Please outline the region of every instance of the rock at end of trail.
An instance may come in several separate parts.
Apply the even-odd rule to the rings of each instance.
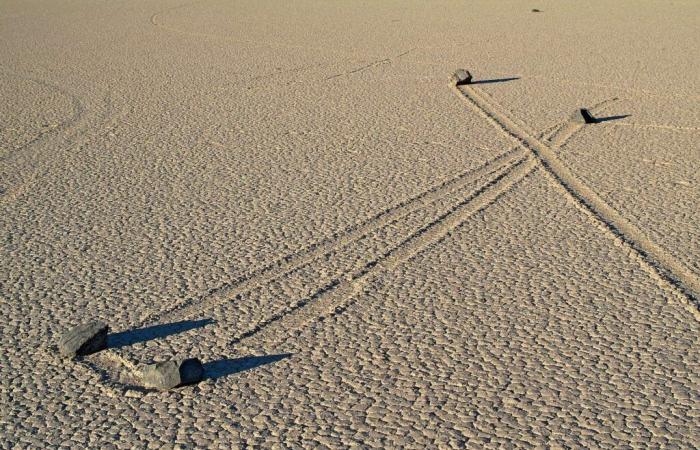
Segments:
[[[593,124],[598,122],[589,111],[588,109],[582,108],[573,113],[572,120],[577,123]]]
[[[200,382],[203,378],[204,373],[204,369],[202,364],[199,359],[195,358],[186,359],[181,362],[179,369],[181,381],[181,385],[194,384]]]
[[[540,10],[535,8],[531,10],[532,12],[536,13],[543,12]]]
[[[462,69],[458,69],[455,73],[456,83],[457,86],[469,84],[473,83],[472,82],[472,76],[470,72],[466,70]]]
[[[180,360],[174,360],[151,364],[145,366],[142,371],[142,381],[145,388],[152,388],[160,390],[168,390],[183,385],[194,384],[202,380],[204,372],[203,366],[199,359],[195,358]]]
[[[72,357],[94,353],[107,348],[107,338],[109,327],[104,323],[100,321],[95,321],[88,323],[79,325],[63,334],[58,344],[58,349],[60,354],[65,357]]]

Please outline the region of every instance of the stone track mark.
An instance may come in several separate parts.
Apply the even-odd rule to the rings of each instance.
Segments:
[[[399,222],[404,216],[429,206],[448,196],[448,202],[429,219],[428,223],[418,223],[380,254],[364,258],[360,265],[331,280],[315,286],[316,292],[311,295],[306,295],[262,317],[253,324],[251,328],[236,337],[236,341],[253,336],[258,332],[269,333],[268,328],[281,324],[286,327],[289,321],[297,321],[299,317],[309,318],[299,326],[326,315],[319,313],[319,309],[334,314],[354,300],[354,296],[373,279],[378,270],[389,270],[398,264],[397,258],[402,257],[400,262],[414,254],[408,253],[405,244],[410,243],[409,250],[417,245],[422,249],[434,240],[436,231],[442,231],[441,237],[457,226],[451,217],[455,211],[460,211],[481,201],[481,193],[491,190],[492,186],[501,184],[524,164],[534,167],[534,159],[523,151],[512,151],[476,171],[470,171],[468,177],[462,176],[444,183],[452,189],[432,189],[402,209],[391,208],[392,214],[382,216],[380,221],[372,221],[359,228],[352,239],[340,246],[337,241],[331,242],[327,252],[313,253],[305,256],[302,261],[290,268],[265,274],[265,279],[257,279],[236,286],[234,290],[237,294],[209,298],[207,303],[196,303],[176,311],[179,320],[190,314],[197,315],[221,302],[235,300],[238,296],[288,274],[298,267],[312,263],[318,257],[335,254],[340,257],[348,252],[356,252],[353,244],[369,235],[374,231]],[[138,386],[141,364],[135,355],[118,348],[111,348],[82,359],[78,365],[96,372],[105,388],[115,395],[126,393],[136,396],[147,393]],[[444,232],[446,226],[451,228]]]
[[[73,148],[81,148],[115,128],[126,115],[126,111],[116,111],[111,92],[104,96],[101,107],[89,108],[84,105],[79,97],[59,86],[43,81],[4,72],[0,72],[54,89],[71,99],[74,111],[71,117],[50,132],[42,134],[6,155],[0,157],[0,163],[10,163],[22,159],[28,163],[33,159],[32,152],[49,141],[56,139],[58,143],[53,146],[53,154],[59,154]],[[4,173],[0,170],[0,203],[12,203],[32,185],[40,180],[41,174],[33,164],[28,165],[34,169],[27,172],[16,172]]]
[[[348,76],[356,73],[361,72],[380,65],[392,63],[391,62],[395,59],[401,58],[416,49],[412,48],[401,53],[397,55],[393,58],[386,58],[374,61],[362,66],[348,71],[343,73],[333,75],[326,78],[323,80],[325,81],[344,76]]]
[[[322,257],[335,252],[379,229],[411,213],[432,203],[446,195],[467,185],[513,165],[527,155],[523,148],[516,148],[475,169],[466,171],[451,179],[439,184],[420,194],[383,211],[366,221],[347,229],[338,236],[313,245],[299,253],[288,256],[254,272],[248,277],[231,284],[227,284],[211,290],[203,296],[191,298],[168,310],[147,317],[140,325],[145,326],[172,320],[182,320],[218,304],[233,300],[244,293],[285,275]]]
[[[695,133],[700,132],[700,128],[694,127],[681,127],[669,125],[657,124],[646,124],[624,123],[611,123],[610,126],[622,127],[641,128],[648,128],[659,129],[678,132],[684,132]]]
[[[39,79],[21,75],[22,74],[1,71],[0,75],[4,75],[35,84],[60,95],[66,98],[70,101],[72,110],[70,115],[50,129],[41,131],[32,138],[15,147],[10,149],[6,152],[0,153],[0,162],[8,160],[12,154],[45,141],[49,136],[69,130],[77,125],[85,117],[86,109],[80,98],[57,84]]]
[[[349,75],[366,70],[375,66],[388,63],[392,61],[388,58],[384,59],[378,60],[347,72],[331,75],[323,80],[326,81],[336,78]]]
[[[526,131],[513,120],[492,104],[475,86],[452,87],[466,102],[492,122],[507,135],[527,148],[534,155],[551,179],[564,189],[573,200],[591,213],[612,235],[619,243],[635,252],[648,268],[655,272],[670,285],[678,290],[686,307],[700,320],[700,280],[689,270],[664,249],[645,236],[642,231],[609,205],[581,180],[561,161],[550,147]]]
[[[410,236],[380,257],[353,274],[348,283],[334,283],[321,289],[314,296],[304,299],[281,313],[267,319],[234,339],[232,345],[254,352],[259,350],[261,346],[275,345],[295,331],[301,329],[309,323],[323,319],[343,311],[357,300],[357,296],[383,275],[391,272],[399,266],[442,240],[472,216],[490,205],[527,176],[536,166],[535,160],[529,157],[519,162],[512,170],[505,171],[473,192],[434,221],[413,232]]]
[[[211,308],[223,303],[233,301],[248,292],[284,276],[321,258],[337,252],[368,235],[473,183],[483,178],[497,175],[506,168],[511,169],[526,157],[527,151],[521,147],[517,146],[476,169],[470,169],[421,193],[379,213],[367,221],[348,228],[338,236],[315,244],[300,253],[287,256],[269,265],[255,271],[247,278],[213,289],[201,296],[191,298],[168,310],[151,315],[139,325],[144,326],[170,321],[192,318]],[[539,136],[554,141],[559,145],[567,141],[578,129],[572,130],[563,123],[548,128]],[[269,318],[261,322],[270,322]],[[339,280],[334,284],[342,284]]]
[[[177,6],[168,8],[164,10],[159,11],[155,13],[150,16],[150,23],[154,26],[170,32],[186,35],[201,37],[205,37],[209,38],[212,36],[204,33],[197,33],[180,30],[176,28],[172,28],[164,25],[158,20],[159,16],[185,7],[194,5],[201,2],[201,0],[196,0]]]
[[[413,240],[428,229],[441,230],[437,224],[463,206],[466,198],[472,198],[475,192],[482,192],[506,176],[511,177],[514,170],[519,170],[524,161],[533,166],[535,161],[528,156],[526,150],[518,146],[475,170],[470,170],[437,185],[427,191],[382,212],[368,221],[351,228],[340,238],[345,242],[340,244],[338,239],[326,241],[310,247],[318,250],[320,245],[325,245],[327,252],[317,251],[314,257],[290,267],[285,271],[278,271],[267,279],[258,279],[246,289],[240,286],[231,286],[241,295],[289,273],[320,258],[337,252],[341,249],[361,240],[371,233],[396,223],[404,217],[442,200],[451,195],[457,196],[446,209],[439,210],[429,224],[424,224],[404,235],[401,242],[381,255],[365,261],[361,267],[327,283],[310,296],[287,306],[280,311],[258,321],[256,325],[238,336],[235,341],[244,345],[274,333],[269,328],[277,329],[276,333],[285,333],[290,320],[297,323],[297,329],[316,320],[342,313],[344,309],[356,301],[356,294],[360,292],[375,279],[376,270],[370,273],[379,263],[391,267],[397,255],[405,255],[402,245]],[[106,388],[114,395],[140,396],[147,393],[134,384],[139,372],[139,363],[131,360],[130,356],[116,349],[108,349],[95,358],[89,357],[79,365],[98,374]],[[180,317],[200,313],[208,308],[240,297],[228,291],[228,295],[204,299],[205,303],[193,303],[184,307],[180,305],[171,311]],[[549,128],[538,136],[564,143],[573,133],[561,124]],[[294,254],[280,262],[291,262]],[[464,188],[472,185],[466,197]],[[435,238],[435,231],[426,236]],[[349,233],[355,233],[355,239],[350,238]],[[485,176],[485,182],[477,184]],[[284,325],[280,331],[278,323]],[[321,301],[318,306],[312,302]],[[441,237],[431,243],[439,242]],[[519,180],[513,180],[513,186]]]
[[[570,121],[563,125],[555,134],[546,140],[549,144],[549,149],[555,150],[563,145],[567,141],[577,132],[583,128],[582,124]],[[610,103],[619,100],[616,98],[612,98],[601,101],[588,109],[593,113],[597,113]]]

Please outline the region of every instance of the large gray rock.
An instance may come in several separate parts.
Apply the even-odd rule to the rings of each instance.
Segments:
[[[456,84],[458,86],[462,85],[471,84],[472,82],[472,76],[470,72],[463,69],[459,69],[455,72]]]
[[[590,113],[588,109],[583,108],[578,110],[573,114],[572,119],[574,122],[584,124],[591,124],[598,123],[594,116]]]
[[[201,362],[196,358],[168,361],[147,365],[142,369],[142,381],[145,387],[161,390],[168,390],[178,386],[197,383],[202,380],[204,372]]]
[[[63,334],[58,344],[58,349],[60,354],[65,357],[73,357],[81,355],[85,355],[105,349],[107,346],[107,337],[109,329],[107,325],[100,321],[96,321],[80,325]]]

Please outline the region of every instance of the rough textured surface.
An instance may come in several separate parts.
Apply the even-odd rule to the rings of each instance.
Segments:
[[[687,298],[629,243],[654,244],[676,262],[686,281],[700,278],[700,165],[697,49],[698,1],[615,1],[574,6],[555,1],[387,1],[125,0],[0,0],[0,311],[0,435],[5,446],[23,448],[317,447],[492,448],[699,448],[700,326]],[[205,362],[206,380],[188,388],[152,393],[123,389],[118,382],[136,379],[133,364],[164,355],[191,355]],[[643,237],[619,235],[570,190],[525,149],[513,150],[526,134],[536,137],[616,214],[643,232]],[[117,335],[109,349],[69,363],[48,348],[79,316],[107,319]],[[583,105],[604,121],[592,127],[569,123],[571,113]],[[453,74],[461,66],[479,75],[472,84],[456,88]],[[459,89],[477,93],[492,109],[478,109]]]
[[[107,325],[102,322],[96,321],[77,326],[64,333],[58,343],[58,351],[62,356],[71,358],[80,355],[87,355],[107,348],[107,337],[109,329]]]
[[[178,386],[196,383],[202,380],[204,372],[203,366],[199,360],[194,358],[179,360],[173,360],[146,365],[142,371],[142,380],[145,387],[161,390],[168,390]]]

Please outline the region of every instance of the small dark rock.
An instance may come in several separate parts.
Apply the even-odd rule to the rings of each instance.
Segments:
[[[463,69],[458,69],[455,73],[455,77],[457,81],[456,84],[458,86],[462,85],[471,84],[472,80],[472,76],[470,72]]]
[[[66,332],[61,338],[58,344],[58,349],[60,354],[65,357],[74,357],[80,355],[87,355],[107,348],[107,337],[109,328],[104,322],[96,321],[80,325]]]
[[[543,12],[541,10],[537,9],[532,9],[531,11],[535,13]]]
[[[194,384],[202,380],[204,372],[203,367],[199,359],[195,358],[180,360],[174,360],[146,365],[142,372],[142,381],[145,387],[161,390],[168,390],[183,385]]]
[[[588,109],[582,108],[573,113],[572,120],[577,123],[593,124],[598,122],[589,111]]]

